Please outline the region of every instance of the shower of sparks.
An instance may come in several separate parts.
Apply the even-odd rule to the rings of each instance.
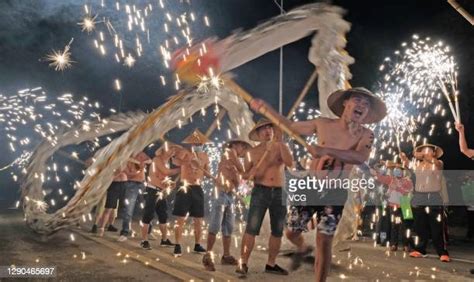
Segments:
[[[55,71],[63,71],[71,67],[72,63],[74,63],[71,59],[71,55],[70,48],[73,41],[73,37],[70,42],[66,45],[62,51],[54,50],[52,50],[52,52],[46,56],[46,60],[50,62],[49,65],[50,67],[54,67]]]
[[[133,1],[117,2],[113,5],[97,4],[85,5],[83,11],[83,19],[79,24],[83,30],[90,34],[93,45],[100,56],[105,58],[110,56],[120,65],[130,68],[134,67],[136,63],[143,63],[156,69],[156,65],[161,65],[162,72],[157,75],[162,85],[166,85],[167,80],[179,90],[180,85],[179,78],[168,71],[171,64],[172,55],[174,51],[192,46],[195,36],[204,36],[210,25],[210,21],[207,16],[193,11],[194,5],[189,1],[169,2],[161,0],[159,1],[144,1],[137,3]],[[68,61],[66,57],[67,53],[54,51],[49,57],[57,70],[61,70],[67,65],[63,63]],[[91,15],[91,10],[95,11],[96,16]],[[95,20],[99,15],[102,20]]]
[[[40,86],[36,88],[20,90],[16,95],[6,95],[0,94],[0,123],[3,132],[4,140],[4,144],[10,148],[10,154],[14,159],[7,165],[2,165],[1,170],[10,170],[14,181],[18,180],[16,173],[18,169],[23,174],[34,149],[40,142],[48,142],[54,145],[59,142],[57,133],[66,128],[70,128],[74,126],[82,124],[82,128],[87,128],[91,121],[97,121],[101,120],[98,112],[100,105],[96,102],[90,101],[86,96],[76,100],[73,95],[68,93],[54,98],[48,96]],[[59,182],[59,169],[55,163],[51,169],[47,169],[53,174],[50,176],[43,176],[44,180],[55,180]],[[91,150],[99,146],[98,140],[95,140],[89,145]],[[69,168],[65,166],[62,171],[68,172]]]
[[[375,91],[386,103],[388,110],[387,118],[372,128],[375,132],[377,137],[374,144],[376,149],[371,156],[372,158],[397,160],[398,153],[406,148],[407,142],[411,151],[417,144],[428,142],[430,137],[436,134],[436,130],[446,128],[449,135],[452,131],[452,123],[448,121],[445,127],[437,125],[439,119],[445,117],[447,111],[451,111],[456,120],[459,116],[459,107],[456,102],[459,98],[457,88],[457,68],[453,57],[450,53],[450,49],[441,42],[434,43],[429,37],[422,39],[414,35],[411,43],[401,43],[401,49],[394,52],[393,58],[387,57],[379,68],[381,78]],[[444,108],[448,105],[449,109]]]

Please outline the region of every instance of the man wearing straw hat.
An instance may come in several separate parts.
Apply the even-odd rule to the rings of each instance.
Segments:
[[[415,148],[414,157],[419,160],[415,166],[416,184],[412,201],[415,223],[415,231],[418,237],[418,242],[415,242],[415,247],[410,256],[416,258],[426,257],[426,248],[430,234],[437,253],[442,262],[449,262],[450,260],[446,246],[447,244],[444,231],[445,221],[443,205],[444,202],[441,194],[443,187],[443,177],[442,173],[443,163],[439,158],[444,154],[442,148],[432,144],[424,144]]]
[[[196,129],[193,133],[184,139],[182,143],[192,147],[180,150],[175,156],[174,163],[181,167],[181,185],[178,185],[178,190],[175,197],[173,215],[177,217],[175,228],[175,239],[176,243],[174,251],[174,256],[178,257],[182,255],[181,245],[180,244],[185,220],[187,216],[192,217],[194,222],[194,229],[195,241],[194,252],[201,253],[207,252],[200,244],[202,229],[202,223],[204,215],[204,193],[201,185],[205,176],[213,178],[209,171],[209,157],[203,150],[203,145],[210,142],[206,136]]]
[[[231,236],[233,231],[235,217],[234,204],[234,195],[240,183],[244,169],[239,159],[244,157],[246,152],[252,146],[243,139],[234,139],[226,142],[220,162],[218,166],[216,183],[215,198],[213,205],[209,225],[207,244],[207,252],[204,256],[202,262],[206,269],[210,271],[215,271],[215,268],[212,255],[212,251],[216,238],[217,233],[222,229],[223,255],[221,258],[221,264],[226,265],[237,265],[237,261],[230,253]]]
[[[255,237],[259,234],[263,220],[268,209],[270,216],[271,234],[269,240],[269,250],[267,263],[265,267],[265,272],[282,275],[288,275],[287,271],[276,264],[276,258],[280,249],[287,210],[286,206],[282,200],[283,199],[282,187],[284,183],[284,166],[291,167],[293,164],[293,160],[290,150],[286,144],[280,141],[282,132],[269,121],[265,120],[259,120],[249,134],[249,139],[260,143],[249,151],[248,157],[245,158],[245,173],[244,178],[254,180],[254,186],[252,190],[250,206],[248,211],[246,228],[245,233],[242,238],[241,249],[241,258],[236,272],[244,276],[248,274],[248,261],[255,243]]]
[[[304,121],[292,122],[280,115],[266,103],[261,100],[255,99],[250,105],[253,110],[260,112],[266,112],[278,118],[279,122],[291,127],[297,134],[310,136],[314,134],[318,135],[318,146],[312,146],[310,152],[313,158],[310,170],[319,174],[323,171],[339,171],[338,178],[347,177],[353,165],[359,165],[368,160],[374,140],[374,135],[371,130],[363,126],[363,124],[377,123],[385,117],[387,110],[383,101],[378,97],[365,88],[358,87],[345,90],[336,91],[329,96],[327,103],[332,112],[339,117],[335,119],[327,118],[320,118]],[[307,224],[315,213],[318,214],[319,222],[317,227],[315,272],[317,281],[325,281],[329,271],[332,256],[331,252],[333,236],[347,195],[347,190],[337,189],[339,201],[337,205],[327,206],[296,206],[291,208],[291,221],[286,234],[288,239],[297,246],[298,251],[294,258],[294,268],[298,267],[303,256],[310,252],[310,248],[305,244],[302,234],[306,229]]]
[[[146,183],[145,198],[145,205],[142,218],[141,239],[140,246],[145,249],[150,250],[152,249],[148,240],[148,236],[151,220],[152,222],[155,212],[158,217],[159,228],[161,232],[161,238],[160,247],[167,247],[174,246],[167,237],[167,230],[166,226],[168,218],[167,210],[168,212],[166,197],[169,193],[169,189],[174,188],[176,184],[168,177],[178,174],[181,170],[178,168],[169,168],[170,161],[181,148],[180,146],[166,142],[164,145],[155,151],[155,156],[152,161]]]

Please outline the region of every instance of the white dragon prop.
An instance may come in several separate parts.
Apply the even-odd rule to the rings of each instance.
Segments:
[[[237,136],[246,137],[253,125],[252,115],[246,103],[223,85],[220,89],[210,87],[209,91],[201,92],[194,88],[171,97],[166,103],[149,114],[139,113],[119,114],[86,126],[82,125],[56,136],[54,142],[43,141],[36,149],[27,170],[27,174],[22,186],[22,203],[27,224],[35,231],[42,234],[50,234],[68,226],[76,224],[98,203],[112,181],[114,170],[121,167],[131,156],[141,151],[149,144],[157,140],[169,131],[177,126],[177,120],[186,123],[193,114],[216,103],[225,108],[229,115],[230,127]],[[312,40],[312,46],[309,52],[309,59],[315,66],[319,76],[318,83],[319,97],[322,116],[332,116],[326,104],[327,96],[334,91],[345,87],[345,82],[352,77],[347,66],[354,61],[344,50],[346,42],[345,35],[350,30],[350,24],[342,19],[343,9],[320,3],[303,6],[276,17],[251,30],[237,33],[214,44],[221,44],[221,52],[220,72],[227,72],[270,51],[309,35],[317,31]],[[64,207],[52,213],[47,213],[42,184],[47,160],[61,148],[67,145],[79,143],[119,131],[127,131],[96,153],[94,157],[96,161],[86,170],[85,176],[77,186],[76,193]]]

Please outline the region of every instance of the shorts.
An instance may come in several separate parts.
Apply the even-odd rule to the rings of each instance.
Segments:
[[[105,208],[108,209],[117,209],[119,200],[124,192],[125,188],[124,182],[112,182],[107,191],[106,198]]]
[[[224,192],[220,192],[217,199],[215,200],[210,217],[209,229],[209,233],[216,234],[222,229],[222,235],[226,237],[231,235],[233,231],[235,218],[234,202],[234,198],[232,194]]]
[[[163,192],[158,189],[151,188],[146,186],[145,197],[145,205],[143,214],[142,219],[143,224],[150,224],[154,217],[155,212],[157,215],[159,224],[166,224],[168,219],[167,210],[167,202]]]
[[[292,206],[288,214],[288,220],[287,225],[289,230],[293,232],[308,232],[308,224],[312,219],[314,214],[318,215],[317,216],[317,230],[322,233],[328,235],[334,235],[344,207],[342,206]]]
[[[255,236],[259,235],[262,223],[267,209],[269,210],[271,230],[271,235],[279,238],[283,236],[283,231],[285,224],[287,211],[287,207],[283,203],[286,198],[281,187],[268,187],[260,184],[256,184],[252,190],[250,206],[248,212],[247,218],[246,233]]]
[[[179,188],[175,196],[173,213],[172,214],[179,217],[185,217],[189,213],[190,217],[200,218],[204,218],[204,194],[202,189],[200,185],[189,185],[184,189]]]

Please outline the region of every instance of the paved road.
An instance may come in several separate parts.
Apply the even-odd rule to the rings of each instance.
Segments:
[[[59,232],[44,242],[24,225],[18,212],[0,213],[0,265],[34,265],[41,264],[58,266],[58,279],[64,280],[78,279],[84,281],[174,281],[178,280],[211,281],[219,281],[238,280],[233,267],[216,265],[217,271],[212,273],[205,271],[201,265],[202,255],[191,252],[193,245],[193,234],[189,231],[185,234],[184,253],[181,258],[174,258],[172,254],[173,248],[160,248],[157,241],[151,241],[154,249],[150,251],[139,249],[139,239],[132,238],[125,242],[117,243],[118,234],[108,233],[105,238],[98,238],[87,233],[88,226],[84,226],[83,229],[67,230]],[[407,257],[403,252],[389,252],[380,247],[374,247],[371,240],[364,239],[356,242],[347,242],[352,250],[334,254],[334,265],[328,281],[351,280],[392,281],[409,280],[467,281],[474,281],[474,275],[469,274],[468,270],[474,267],[474,245],[465,243],[450,247],[451,255],[454,261],[450,263],[440,263],[435,256],[424,259],[415,259]],[[265,235],[269,232],[266,226],[257,241],[256,248],[250,260],[250,271],[247,281],[309,281],[313,279],[312,267],[313,257],[308,257],[306,263],[298,270],[287,277],[265,274],[263,270],[267,256]],[[290,263],[288,255],[292,251],[292,247],[285,239],[277,262],[284,267],[288,267]],[[237,234],[232,245],[232,253],[237,257],[240,238],[239,225],[237,225]],[[221,242],[218,238],[214,254],[218,259],[221,255]],[[305,235],[309,242],[314,242],[314,233],[310,233]],[[75,241],[71,241],[70,233],[74,234]],[[133,226],[138,231],[138,225]]]

